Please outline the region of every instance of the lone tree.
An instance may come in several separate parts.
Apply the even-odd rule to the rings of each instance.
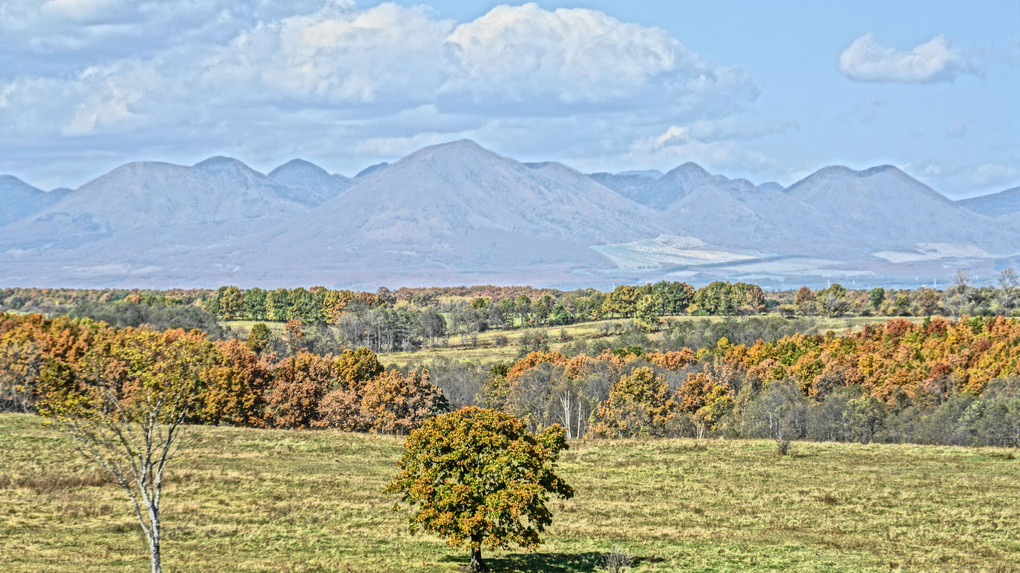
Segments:
[[[575,491],[553,472],[560,452],[566,449],[565,430],[556,424],[536,435],[529,434],[525,422],[502,412],[474,407],[467,407],[428,420],[408,437],[399,466],[401,471],[387,487],[385,492],[402,495],[400,501],[410,506],[409,526],[412,533],[422,530],[446,538],[451,546],[465,547],[471,551],[470,571],[488,571],[481,557],[482,544],[493,550],[517,545],[529,551],[541,542],[539,535],[551,521],[551,514],[545,504],[550,493],[565,499],[572,497]],[[401,509],[398,501],[394,509]]]
[[[60,429],[74,438],[81,452],[101,465],[127,493],[149,545],[153,573],[161,573],[161,528],[160,511],[164,470],[179,448],[180,436],[204,386],[202,378],[215,359],[215,348],[200,331],[168,330],[162,333],[141,329],[107,330],[109,339],[95,344],[84,356],[75,375],[44,378],[38,413],[50,418]]]

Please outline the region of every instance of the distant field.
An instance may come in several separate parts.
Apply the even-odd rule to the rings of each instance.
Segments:
[[[761,441],[708,441],[703,449],[692,440],[631,441],[573,443],[562,459],[559,472],[578,492],[573,500],[551,502],[555,521],[538,553],[485,552],[494,571],[599,572],[601,555],[615,547],[634,555],[633,571],[1020,571],[1020,453],[1013,450],[887,445],[794,443],[794,456],[776,458],[773,443]],[[391,511],[394,499],[379,493],[394,473],[402,438],[329,432],[300,432],[190,427],[190,446],[171,465],[164,503],[164,567],[171,572],[201,572],[462,571],[468,555],[429,535],[407,535],[404,517]],[[0,420],[0,568],[6,572],[139,572],[149,570],[147,549],[122,490],[105,482],[72,448],[70,442],[32,416],[4,414]]]
[[[544,332],[548,337],[550,349],[559,350],[566,344],[578,340],[590,341],[602,337],[607,323],[614,323],[622,326],[629,323],[631,319],[617,319],[568,325],[508,330],[496,330],[480,333],[472,346],[470,339],[458,335],[450,336],[445,347],[428,348],[413,352],[384,353],[379,355],[380,362],[386,366],[404,366],[426,363],[438,358],[486,363],[513,361],[517,353],[517,345],[522,336],[531,336],[538,332]],[[865,324],[882,323],[894,317],[840,317],[836,318],[812,317],[817,323],[811,333],[832,330],[842,335],[848,328],[858,330]],[[713,316],[709,317],[681,316],[668,319],[679,321],[703,321],[741,320],[733,317]],[[247,333],[257,321],[221,321],[222,325]],[[266,322],[274,336],[282,336],[284,323],[279,322]],[[509,343],[504,346],[496,346],[497,336],[505,336]],[[903,317],[912,322],[920,322],[925,319],[918,317]],[[565,334],[566,340],[561,340],[561,334]],[[614,338],[607,339],[612,342]]]

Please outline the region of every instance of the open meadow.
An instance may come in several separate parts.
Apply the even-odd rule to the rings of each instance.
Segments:
[[[724,571],[749,570],[854,571],[1018,571],[1020,550],[1020,453],[1004,449],[795,442],[790,456],[777,457],[772,441],[679,440],[575,441],[561,459],[559,474],[578,491],[574,499],[550,501],[554,521],[537,553],[483,551],[493,571],[601,571],[603,554],[615,548],[635,557],[630,571]],[[189,427],[186,449],[170,464],[163,505],[165,570],[173,572],[460,571],[468,563],[468,554],[428,535],[408,535],[403,515],[391,511],[395,499],[380,492],[395,473],[403,438],[334,432]],[[107,481],[73,449],[71,441],[33,416],[0,414],[0,563],[4,572],[141,572],[149,568],[147,548],[124,491]]]

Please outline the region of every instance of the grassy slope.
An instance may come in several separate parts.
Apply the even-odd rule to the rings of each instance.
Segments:
[[[597,571],[602,553],[619,546],[636,556],[634,571],[799,570],[803,571],[974,570],[1015,571],[1020,558],[1020,458],[1008,450],[909,446],[796,443],[793,457],[775,458],[772,443],[757,441],[712,441],[702,450],[689,440],[575,443],[562,459],[561,474],[579,493],[572,501],[551,501],[555,521],[538,553],[484,552],[496,571]],[[328,432],[261,431],[224,428],[193,428],[190,446],[171,466],[164,505],[166,570],[175,572],[458,571],[467,564],[467,555],[428,535],[408,536],[402,516],[390,510],[394,500],[379,493],[392,474],[403,442],[400,438]],[[121,489],[103,482],[64,439],[32,416],[0,414],[0,569],[10,572],[146,571],[147,550]]]
[[[426,363],[436,358],[447,358],[460,361],[477,361],[483,363],[512,362],[517,354],[517,344],[522,336],[542,332],[548,336],[551,350],[558,350],[570,341],[579,340],[590,341],[600,337],[600,325],[608,322],[629,323],[630,319],[612,321],[585,322],[561,327],[557,326],[508,330],[496,330],[479,333],[476,345],[471,345],[466,338],[458,335],[449,337],[449,346],[424,349],[416,352],[402,352],[379,354],[379,361],[385,365],[407,366]],[[812,333],[832,330],[841,334],[849,328],[860,329],[864,324],[883,323],[895,317],[844,317],[836,318],[812,317],[817,323]],[[220,321],[223,326],[234,328],[243,333],[247,333],[257,321]],[[720,321],[728,319],[739,320],[733,317],[703,317],[681,316],[669,318],[678,321],[699,321],[703,320]],[[275,337],[283,336],[283,322],[266,322]],[[496,336],[505,336],[510,342],[505,346],[495,346]],[[919,322],[925,319],[917,317],[905,317],[910,321]],[[561,332],[567,336],[567,341],[561,341]]]

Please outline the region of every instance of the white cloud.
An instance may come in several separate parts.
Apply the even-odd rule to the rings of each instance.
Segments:
[[[218,91],[225,89],[241,100],[256,92],[262,97],[293,98],[312,103],[366,104],[376,102],[397,102],[401,105],[419,105],[427,94],[433,94],[447,78],[442,64],[443,38],[453,27],[453,22],[434,19],[425,7],[404,8],[390,3],[363,10],[331,6],[309,15],[295,16],[260,25],[239,35],[225,48],[206,58],[202,64],[204,81]]]
[[[211,45],[224,42],[261,22],[275,21],[287,16],[308,13],[323,7],[323,0],[290,0],[286,2],[262,0],[4,0],[0,4],[0,36],[5,39],[6,68],[17,67],[19,58],[27,58],[30,69],[44,60],[46,67],[66,73],[79,70],[87,65],[108,64],[114,59],[153,55],[162,50],[181,45]],[[31,56],[51,56],[42,60]],[[350,5],[349,1],[332,4]]]
[[[1020,177],[1020,169],[1015,167],[996,164],[983,164],[976,168],[967,180],[967,184],[972,188],[976,188],[1011,184],[1015,183]]]
[[[629,156],[635,165],[649,165],[670,166],[685,161],[694,161],[711,169],[723,169],[736,170],[748,174],[755,173],[770,172],[776,168],[777,162],[772,158],[760,152],[743,147],[731,138],[718,138],[717,135],[724,132],[717,127],[696,124],[692,126],[672,126],[659,135],[640,138],[631,145]],[[749,126],[741,126],[731,119],[720,122],[733,133],[740,131],[764,135],[761,127]]]
[[[967,133],[970,124],[970,120],[966,118],[961,118],[954,121],[947,129],[947,134],[951,137],[959,139],[965,137]]]
[[[97,131],[112,132],[123,131],[146,121],[142,110],[136,108],[156,87],[159,81],[154,71],[143,67],[135,67],[130,70],[115,68],[88,68],[79,77],[80,82],[89,89],[82,96],[82,100],[76,107],[73,115],[62,130],[62,134],[68,136],[78,136],[91,135]]]
[[[908,51],[899,51],[881,46],[872,34],[868,33],[855,40],[840,56],[839,67],[844,76],[854,80],[869,82],[928,83],[953,81],[958,74],[981,74],[981,68],[960,51],[951,47],[947,38],[943,35],[936,36],[929,41],[919,45]]]
[[[41,5],[41,13],[45,15],[77,22],[86,22],[98,20],[102,20],[105,16],[115,12],[119,5],[124,3],[120,0],[48,0]]]
[[[349,1],[170,0],[0,0],[0,35],[17,47],[0,66],[0,156],[13,165],[26,147],[55,148],[86,137],[92,150],[136,160],[144,149],[168,159],[183,154],[234,153],[253,161],[273,161],[279,156],[343,156],[349,163],[398,156],[424,144],[470,136],[510,154],[587,158],[625,156],[637,134],[647,134],[668,125],[685,125],[708,151],[725,148],[720,142],[748,139],[792,128],[787,124],[744,125],[724,119],[752,102],[759,92],[743,69],[711,66],[662,29],[623,22],[599,11],[582,9],[546,10],[535,4],[497,7],[475,20],[461,23],[440,18],[429,7],[389,4],[360,7]]]
[[[622,22],[599,11],[583,9],[544,10],[533,2],[522,6],[498,6],[474,21],[459,25],[447,38],[452,63],[458,68],[447,88],[452,91],[468,91],[478,96],[504,98],[517,100],[552,91],[563,102],[591,101],[627,97],[643,92],[651,82],[690,82],[713,72],[712,68],[689,52],[665,31]]]
[[[386,3],[362,9],[346,2],[333,2],[314,11],[281,16],[264,7],[262,2],[249,2],[252,13],[271,17],[240,16],[245,10],[232,10],[214,1],[199,10],[207,20],[185,18],[184,2],[131,4],[115,0],[51,0],[50,9],[29,10],[20,2],[22,31],[40,32],[47,11],[79,19],[129,24],[145,20],[132,34],[151,27],[150,20],[172,22],[186,34],[207,34],[202,41],[167,46],[152,53],[116,59],[97,47],[80,51],[93,54],[92,60],[70,73],[25,74],[3,86],[39,80],[57,84],[58,92],[77,96],[64,104],[79,107],[79,95],[92,87],[86,70],[105,69],[106,84],[129,85],[137,68],[151,69],[163,88],[112,93],[114,107],[126,118],[129,106],[151,100],[150,108],[159,110],[155,122],[193,121],[196,114],[216,115],[216,108],[264,105],[269,107],[340,106],[365,114],[388,114],[431,104],[451,115],[471,113],[517,116],[547,116],[552,114],[636,112],[653,117],[721,117],[755,99],[757,90],[742,69],[711,67],[662,30],[623,22],[595,10],[573,9],[545,10],[534,4],[497,7],[476,20],[462,24],[436,18],[428,7],[406,7]],[[49,46],[80,46],[102,41],[94,25],[84,23],[35,38]],[[70,131],[77,133],[83,125],[99,126],[103,121],[90,122],[83,111]],[[210,23],[235,32],[218,42]],[[185,119],[171,113],[175,108],[190,115]],[[179,105],[182,93],[191,105]],[[144,8],[153,18],[139,17]]]
[[[798,127],[794,122],[764,122],[751,124],[743,123],[732,117],[727,117],[719,120],[697,120],[684,127],[671,127],[670,131],[684,139],[705,142],[732,140],[748,140],[755,139],[769,135],[789,131]]]
[[[309,14],[268,22],[238,35],[227,48],[218,50],[204,60],[206,80],[249,94],[255,89],[311,101],[354,104],[420,105],[431,102],[448,111],[519,115],[550,115],[550,105],[560,112],[656,108],[658,113],[721,114],[743,106],[757,96],[757,90],[742,69],[712,67],[690,52],[663,30],[626,23],[594,10],[575,9],[545,10],[532,3],[521,6],[498,6],[476,20],[462,24],[436,19],[428,8],[383,4],[365,9],[331,7]]]

